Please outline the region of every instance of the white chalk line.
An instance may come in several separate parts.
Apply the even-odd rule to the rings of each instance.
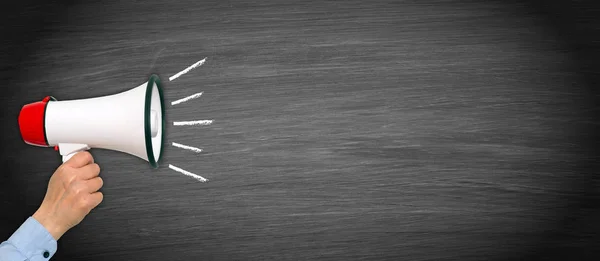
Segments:
[[[204,92],[200,92],[184,98],[177,100],[172,102],[171,105],[175,105],[194,99],[199,98],[203,93]]]
[[[196,174],[194,174],[185,170],[182,169],[169,164],[169,168],[176,171],[181,173],[185,175],[196,179],[202,182],[205,182],[209,180],[205,178]]]
[[[212,124],[213,120],[199,120],[197,121],[185,121],[173,122],[174,126],[185,126],[202,125],[208,125]]]
[[[205,56],[205,58],[197,62],[190,66],[178,73],[174,75],[169,78],[169,81],[173,81],[173,80],[190,71],[190,70],[202,65],[205,62],[206,58]]]
[[[197,153],[203,152],[202,151],[202,149],[197,148],[181,144],[173,142],[172,141],[172,146],[184,149],[193,151]]]

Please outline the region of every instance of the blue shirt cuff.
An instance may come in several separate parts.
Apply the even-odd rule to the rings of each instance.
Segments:
[[[7,242],[11,244],[26,257],[31,260],[48,260],[57,252],[57,242],[42,224],[32,217],[29,217],[11,236],[7,241]]]

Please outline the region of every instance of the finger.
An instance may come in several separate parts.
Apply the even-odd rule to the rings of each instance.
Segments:
[[[78,178],[82,179],[83,180],[87,180],[92,179],[98,176],[100,172],[100,168],[98,164],[94,163],[93,163],[83,167],[78,170]]]
[[[103,181],[101,177],[96,177],[86,181],[86,187],[88,191],[88,192],[93,193],[97,192],[103,185]]]
[[[88,195],[88,198],[89,208],[92,209],[98,206],[103,200],[103,196],[102,192],[95,192],[93,193]]]
[[[94,163],[94,160],[91,154],[87,151],[80,151],[82,152],[78,152],[74,155],[67,161],[63,164],[76,168],[80,168],[86,166],[86,165]]]

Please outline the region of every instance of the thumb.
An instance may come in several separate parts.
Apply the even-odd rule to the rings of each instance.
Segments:
[[[86,151],[82,151],[78,152],[63,164],[76,168],[80,168],[86,166],[86,165],[94,163],[94,161],[93,157],[90,152]]]

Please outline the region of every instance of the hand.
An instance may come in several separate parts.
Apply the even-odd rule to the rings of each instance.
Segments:
[[[103,194],[98,191],[103,185],[103,181],[99,176],[100,169],[98,164],[94,163],[94,159],[88,151],[83,151],[76,154],[62,165],[58,167],[50,179],[44,200],[39,208],[35,213],[33,217],[45,227],[57,241],[67,231],[80,223],[91,210],[101,203],[103,199]]]

